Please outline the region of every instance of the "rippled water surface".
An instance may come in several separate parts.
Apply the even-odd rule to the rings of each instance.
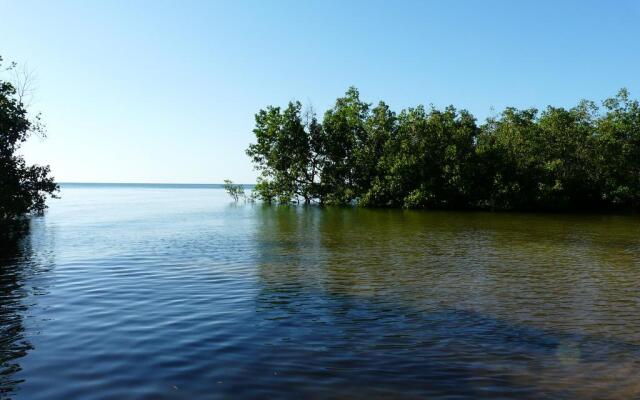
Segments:
[[[434,399],[516,398],[523,399],[557,398],[624,399],[640,398],[640,219],[636,216],[536,215],[309,208],[231,204],[222,190],[206,188],[87,186],[66,186],[45,217],[33,219],[31,234],[16,250],[0,256],[0,397],[27,399],[355,398]]]

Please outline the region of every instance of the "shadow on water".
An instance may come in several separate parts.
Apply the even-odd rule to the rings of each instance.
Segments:
[[[47,254],[38,256],[34,252],[32,244],[35,236],[28,235],[22,239],[3,245],[0,250],[0,398],[11,398],[19,389],[22,380],[14,377],[21,370],[20,359],[28,354],[34,348],[28,339],[27,319],[29,312],[35,301],[35,296],[46,294],[47,283],[38,279],[38,276],[50,269],[44,266],[52,263],[43,263],[42,256],[47,258]]]
[[[381,210],[305,209],[285,208],[262,208],[256,242],[259,247],[258,272],[260,291],[256,299],[257,337],[270,337],[251,368],[252,376],[264,376],[272,370],[280,380],[254,381],[244,388],[294,396],[381,398],[566,398],[612,399],[640,397],[640,339],[637,333],[639,305],[635,289],[640,281],[637,220],[599,216],[490,215],[469,213],[421,213]]]

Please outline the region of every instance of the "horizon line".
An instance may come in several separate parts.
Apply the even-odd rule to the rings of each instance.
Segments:
[[[219,182],[209,183],[192,183],[160,182],[100,182],[86,181],[82,182],[78,181],[58,181],[57,184],[62,185],[74,184],[103,185],[224,185],[224,182],[218,183]],[[233,184],[248,185],[254,185],[257,183],[235,183]]]

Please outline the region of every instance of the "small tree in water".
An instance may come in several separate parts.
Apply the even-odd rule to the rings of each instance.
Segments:
[[[245,198],[245,193],[243,185],[239,184],[235,184],[230,180],[226,179],[225,181],[224,179],[224,188],[227,192],[234,200],[236,203],[241,197]]]

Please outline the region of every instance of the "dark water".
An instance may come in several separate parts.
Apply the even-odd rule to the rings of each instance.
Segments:
[[[0,263],[0,389],[3,397],[26,399],[356,398],[509,399],[640,399],[640,218],[632,216],[531,215],[269,207],[230,204],[222,189],[201,188],[66,186],[46,216],[33,221],[31,234],[16,251],[2,256]]]

